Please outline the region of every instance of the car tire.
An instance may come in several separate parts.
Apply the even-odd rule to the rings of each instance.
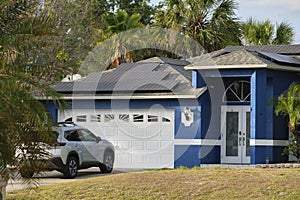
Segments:
[[[78,166],[78,159],[76,157],[72,156],[70,156],[67,160],[67,161],[64,172],[63,173],[65,178],[75,178],[77,176]]]
[[[99,166],[101,167],[99,167],[101,172],[104,173],[111,173],[113,169],[114,157],[114,153],[110,151],[106,151],[104,155],[103,163]]]

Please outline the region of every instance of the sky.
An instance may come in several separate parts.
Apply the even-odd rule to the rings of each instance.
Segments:
[[[244,21],[251,17],[258,20],[264,20],[268,19],[272,21],[273,24],[279,24],[282,22],[286,22],[290,24],[295,30],[295,34],[293,44],[300,44],[300,0],[235,0],[235,2],[239,4],[239,8],[236,13],[239,18]],[[156,4],[161,0],[151,0],[152,4]]]

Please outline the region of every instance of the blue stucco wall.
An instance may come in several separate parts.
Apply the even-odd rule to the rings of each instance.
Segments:
[[[215,71],[211,74],[209,70],[204,70],[200,72],[195,72],[199,77],[194,85],[199,86],[206,85],[202,82],[205,82],[209,88],[207,93],[201,97],[202,119],[201,123],[202,127],[202,133],[201,138],[216,138],[216,134],[220,132],[220,115],[216,114],[221,112],[221,105],[226,105],[222,102],[218,104],[216,99],[212,103],[212,98],[223,98],[220,94],[224,93],[221,87],[216,88],[215,85],[216,80],[223,78],[223,88],[227,88],[229,84],[237,80],[246,80],[250,81],[251,87],[251,101],[250,106],[251,110],[251,130],[250,139],[274,140],[287,140],[288,136],[287,119],[280,116],[275,116],[273,104],[275,98],[276,98],[283,92],[284,92],[293,81],[298,80],[299,76],[293,72],[271,70],[269,69],[245,69],[241,70],[235,69],[227,69],[225,70],[220,70],[218,75]],[[251,146],[251,164],[261,163],[265,163],[265,158],[269,157],[272,162],[281,162],[287,160],[287,156],[282,156],[282,151],[284,147],[278,146]],[[250,105],[245,103],[227,103],[227,105]],[[214,126],[208,126],[213,122]]]
[[[175,160],[174,167],[176,168],[182,166],[188,167],[191,168],[196,166],[200,166],[202,164],[219,164],[220,162],[220,146],[210,146],[190,145],[192,146],[184,145],[175,145]]]

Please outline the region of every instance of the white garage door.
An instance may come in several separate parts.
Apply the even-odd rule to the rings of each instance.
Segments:
[[[155,109],[147,110],[141,109],[131,110],[125,109],[113,110],[95,109],[97,110],[79,109],[73,109],[58,113],[58,121],[71,120],[77,124],[85,127],[91,130],[97,135],[110,141],[114,144],[116,151],[115,168],[174,168],[174,147],[173,143],[174,139],[174,110],[168,109]]]

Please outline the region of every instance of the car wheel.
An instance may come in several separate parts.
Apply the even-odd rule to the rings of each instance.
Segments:
[[[75,178],[77,176],[78,166],[78,159],[76,157],[72,156],[70,156],[67,161],[65,168],[64,173],[65,178]]]
[[[114,158],[114,153],[110,151],[106,151],[108,152],[105,152],[103,162],[100,166],[100,169],[102,173],[108,173],[112,172],[113,168]]]

